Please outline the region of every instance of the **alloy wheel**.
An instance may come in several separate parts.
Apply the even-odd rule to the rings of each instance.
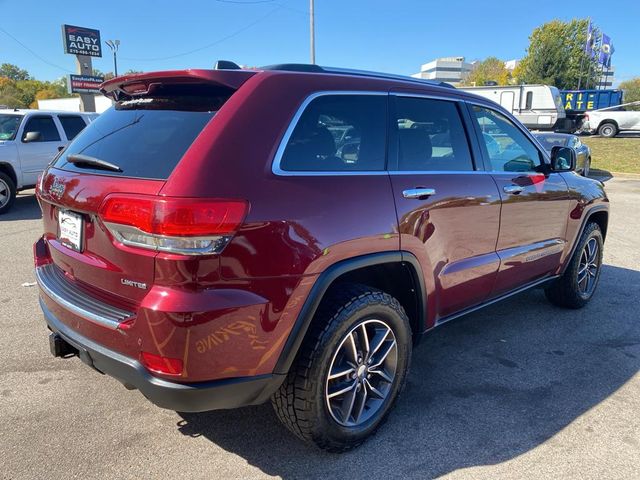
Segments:
[[[371,319],[360,322],[350,330],[340,344],[331,362],[325,388],[325,401],[331,415],[336,422],[343,426],[352,427],[361,425],[378,413],[382,407],[392,388],[396,373],[398,358],[397,342],[393,331],[387,324],[380,320]]]
[[[589,296],[594,292],[599,271],[599,246],[596,238],[591,238],[586,244],[582,251],[579,263],[577,277],[578,291],[585,297]]]
[[[0,179],[0,208],[4,207],[9,201],[11,197],[11,191],[8,184],[4,181],[5,180]]]

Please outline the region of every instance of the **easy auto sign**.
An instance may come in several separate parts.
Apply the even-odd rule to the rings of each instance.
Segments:
[[[103,77],[79,75],[70,74],[68,77],[68,89],[69,93],[93,93],[95,94],[100,93],[99,87],[104,81]]]
[[[82,55],[94,57],[102,57],[100,34],[99,30],[69,25],[62,25],[63,41],[65,53],[77,55]]]

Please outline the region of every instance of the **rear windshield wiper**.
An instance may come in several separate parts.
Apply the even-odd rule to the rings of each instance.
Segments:
[[[80,166],[84,165],[95,168],[119,172],[123,171],[120,167],[112,163],[90,156],[79,154],[69,154],[66,159],[70,163]]]

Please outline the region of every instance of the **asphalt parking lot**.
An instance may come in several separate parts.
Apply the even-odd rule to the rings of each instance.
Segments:
[[[299,443],[279,423],[269,405],[199,414],[184,414],[158,409],[136,392],[125,390],[117,381],[94,372],[76,359],[62,360],[50,357],[46,330],[37,303],[37,293],[32,272],[31,247],[41,229],[39,209],[33,195],[20,194],[14,210],[0,219],[0,360],[0,478],[257,478],[270,476],[288,478],[386,478],[393,476],[417,478],[639,478],[640,462],[640,179],[619,176],[606,181],[612,212],[601,281],[593,302],[581,311],[565,311],[548,305],[541,290],[530,291],[432,331],[416,350],[407,388],[384,428],[360,449],[344,455],[325,454]]]

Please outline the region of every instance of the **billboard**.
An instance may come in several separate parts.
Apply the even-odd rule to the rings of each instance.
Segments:
[[[100,85],[104,82],[104,77],[69,74],[68,77],[68,89],[69,93],[100,93],[99,90]]]
[[[69,25],[62,25],[62,29],[64,50],[66,54],[82,55],[96,57],[102,57],[100,34],[99,30]]]

